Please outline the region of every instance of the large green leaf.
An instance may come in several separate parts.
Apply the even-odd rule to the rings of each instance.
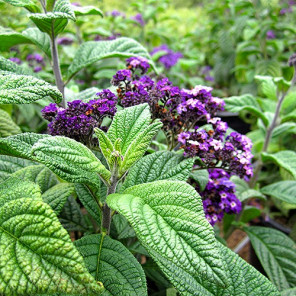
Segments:
[[[17,32],[9,28],[6,28],[0,27],[0,51],[7,51],[12,47],[15,45],[20,44],[29,44],[33,42],[28,38],[20,33]]]
[[[284,123],[279,125],[280,126],[275,127],[273,131],[272,132],[272,136],[273,138],[277,137],[281,135],[287,135],[289,133],[295,133],[296,129],[296,123],[292,122],[288,122]]]
[[[58,103],[62,100],[62,95],[57,88],[42,80],[30,76],[14,74],[7,72],[0,72],[0,104],[27,104],[36,101],[45,97],[50,97]]]
[[[225,265],[227,268],[228,273],[228,277],[231,283],[227,289],[223,290],[219,290],[213,295],[218,296],[222,296],[226,295],[237,296],[279,296],[279,293],[274,285],[258,271],[233,252],[228,248],[219,243],[217,243],[219,246],[225,261]]]
[[[276,164],[287,171],[295,178],[296,178],[296,152],[288,150],[284,150],[273,154],[263,153],[262,154],[262,159],[264,162],[269,161],[275,162]]]
[[[208,183],[209,179],[209,174],[207,169],[204,169],[200,170],[196,170],[191,173],[190,174],[190,178],[191,178],[196,182],[197,182],[201,191],[203,191]],[[185,179],[184,181],[186,181]]]
[[[239,112],[243,110],[246,110],[258,117],[261,118],[265,125],[266,127],[268,124],[268,120],[261,110],[259,105],[254,96],[249,94],[244,94],[246,95],[239,96],[235,96],[224,99],[225,103],[226,103],[225,108],[225,110],[232,112]]]
[[[271,184],[262,188],[261,191],[265,194],[281,200],[290,204],[292,204],[296,205],[296,181],[282,181]]]
[[[145,156],[140,160],[131,168],[125,181],[120,190],[122,192],[127,188],[139,184],[152,182],[158,180],[172,180],[187,181],[192,168],[194,162],[194,158],[190,158],[183,160],[182,156],[172,152],[166,151],[161,151]]]
[[[74,295],[96,295],[104,290],[88,272],[84,265],[83,259],[73,245],[69,236],[66,231],[61,225],[52,209],[47,204],[43,203],[39,193],[39,198],[22,198],[18,196],[16,199],[12,199],[10,195],[0,199],[6,201],[0,205],[0,253],[1,257],[0,266],[0,294],[7,295],[33,295],[39,293],[66,293]]]
[[[95,279],[101,281],[106,289],[103,295],[115,295],[143,296],[147,295],[146,280],[144,272],[141,266],[132,254],[118,241],[114,240],[107,236],[93,234],[93,235],[86,236],[79,240],[75,241],[75,245],[84,259],[86,266]]]
[[[43,201],[50,205],[53,210],[54,210],[56,214],[59,214],[67,200],[67,198],[75,192],[73,184],[67,183],[60,183],[50,188],[42,194],[42,197]]]
[[[76,17],[79,16],[97,15],[103,17],[103,12],[99,9],[93,6],[84,6],[82,7],[78,6],[74,6],[73,4],[73,10]]]
[[[34,159],[44,164],[59,176],[69,182],[78,183],[86,183],[99,186],[100,183],[99,174],[107,183],[111,174],[94,154],[84,145],[72,139],[66,137],[57,136],[44,139],[42,139],[33,145],[31,152],[34,157]]]
[[[127,189],[121,194],[112,194],[107,197],[107,202],[110,207],[126,217],[134,229],[140,241],[160,267],[164,273],[178,290],[184,295],[212,295],[211,291],[217,286],[224,287],[228,284],[222,259],[215,240],[213,229],[205,218],[201,199],[193,187],[184,182],[178,181],[171,181],[165,180],[133,186]]]
[[[50,40],[49,36],[46,34],[41,32],[39,29],[35,28],[29,28],[24,31],[23,31],[22,35],[28,38],[29,39],[43,51],[49,57],[51,57]]]
[[[74,21],[76,20],[75,15],[72,9],[72,5],[70,4],[69,0],[57,0],[54,5],[53,12],[30,14],[30,18],[41,31],[46,33],[52,36],[52,30],[54,30],[54,35],[56,36],[63,31],[67,24],[69,19]]]
[[[40,139],[49,138],[50,136],[45,134],[25,133],[14,136],[12,136],[5,138],[0,138],[0,154],[2,154],[12,156],[29,159],[34,160],[34,158],[31,153],[31,150],[34,144],[38,142]]]
[[[73,61],[68,70],[68,78],[73,77],[77,72],[86,67],[100,60],[113,57],[122,57],[141,56],[147,58],[153,66],[153,62],[150,60],[150,56],[146,49],[139,43],[133,39],[124,37],[109,41],[99,41],[101,42],[90,41],[83,43],[79,48],[76,53]]]
[[[28,75],[33,76],[35,75],[31,68],[26,68],[22,66],[20,66],[13,62],[9,60],[4,58],[5,57],[0,56],[0,70],[2,71],[6,71],[11,72],[17,74]]]
[[[254,227],[246,227],[245,229],[251,241],[253,247],[266,273],[270,279],[280,291],[286,289],[296,286],[296,275],[295,271],[296,253],[296,245],[294,241],[280,231],[270,228],[252,226]]]
[[[13,135],[20,134],[21,132],[21,130],[18,125],[16,125],[10,116],[7,112],[1,109],[0,110],[0,137],[5,137]]]
[[[33,0],[4,0],[5,2],[14,6],[20,7],[24,7],[25,8],[29,11],[33,13],[39,12],[40,11],[40,7],[38,6],[38,2]]]

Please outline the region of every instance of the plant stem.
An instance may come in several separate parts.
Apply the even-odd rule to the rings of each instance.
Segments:
[[[65,108],[66,105],[64,95],[64,83],[62,79],[59,61],[58,54],[56,39],[56,37],[54,31],[54,27],[52,23],[51,38],[50,37],[51,46],[51,50],[53,65],[53,71],[55,76],[56,84],[57,87],[61,93],[62,93],[63,97],[61,104],[61,107]]]

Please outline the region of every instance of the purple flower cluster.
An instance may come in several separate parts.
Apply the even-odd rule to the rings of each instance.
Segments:
[[[60,135],[69,137],[88,145],[92,145],[96,143],[94,139],[92,139],[94,127],[99,127],[106,116],[113,117],[116,112],[116,107],[117,97],[109,90],[104,90],[96,94],[97,98],[86,103],[80,100],[76,100],[67,103],[68,107],[66,108],[60,108],[55,104],[51,104],[47,106],[41,111],[44,118],[50,122],[48,126],[49,133],[52,135]]]
[[[30,67],[34,69],[32,70],[36,73],[41,71],[45,66],[45,62],[43,57],[39,54],[29,54],[28,56],[27,54],[26,60],[27,60]]]
[[[150,67],[150,66],[147,59],[142,57],[131,57],[126,60],[126,64],[127,68],[133,71],[137,70],[135,69],[140,69],[141,71],[141,75],[145,74],[148,70]]]
[[[119,33],[113,33],[112,35],[108,36],[96,35],[94,39],[94,41],[103,41],[114,40],[121,36],[121,34]]]
[[[142,27],[146,26],[145,25],[145,22],[141,13],[140,13],[136,14],[137,15],[131,17],[131,20],[133,20],[137,23]]]
[[[212,69],[212,67],[210,66],[204,66],[202,69],[201,73],[205,80],[208,81],[212,82],[214,81],[214,77],[212,76],[211,76],[210,72]]]
[[[197,128],[196,126],[194,131],[189,131],[180,133],[177,140],[181,143],[184,150],[184,155],[188,157],[199,157],[207,168],[220,168],[229,171],[231,175],[236,175],[247,180],[252,176],[253,172],[251,164],[251,160],[253,156],[251,152],[252,144],[249,138],[236,132],[232,132],[229,136],[225,136],[228,127],[226,122],[222,122],[220,118],[216,117],[209,120],[208,122],[212,124],[213,129],[206,130]]]
[[[59,37],[57,41],[58,45],[67,46],[72,44],[73,43],[73,39],[69,37],[61,37],[60,39]]]
[[[274,31],[270,30],[268,30],[266,34],[266,39],[270,40],[271,39],[275,39],[276,37]]]
[[[150,54],[153,55],[154,55],[159,52],[163,52],[163,55],[160,56],[158,60],[166,69],[170,69],[172,67],[176,64],[177,64],[178,60],[183,57],[183,54],[180,52],[175,52],[168,47],[166,44],[159,46],[154,48]]]
[[[11,57],[10,59],[9,57],[9,60],[19,65],[23,63],[22,62],[19,58],[15,57]]]
[[[120,17],[124,18],[126,17],[125,13],[121,12],[117,10],[112,10],[114,11],[108,12],[106,14],[107,16],[111,16],[115,18],[116,17]]]
[[[207,185],[204,191],[200,193],[203,200],[203,206],[207,219],[211,225],[214,225],[216,222],[221,221],[225,213],[232,214],[236,214],[240,212],[242,208],[241,202],[237,198],[235,195],[235,184],[229,180],[230,174],[221,169],[210,169],[209,172],[209,180]]]

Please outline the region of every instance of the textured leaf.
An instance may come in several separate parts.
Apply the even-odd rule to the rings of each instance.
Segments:
[[[53,210],[54,210],[56,214],[59,214],[67,200],[67,199],[70,195],[74,193],[74,185],[69,183],[60,183],[50,188],[42,194],[42,197],[43,201],[50,205]]]
[[[29,11],[35,13],[40,11],[40,9],[38,5],[36,4],[39,2],[32,0],[3,0],[7,3],[11,5],[19,7],[23,7],[27,9]]]
[[[32,154],[34,155],[34,159],[44,164],[59,176],[69,182],[78,183],[86,183],[96,185],[100,183],[98,173],[107,181],[109,180],[111,174],[100,161],[86,146],[72,139],[65,137],[56,136],[38,141],[32,148]]]
[[[262,154],[262,159],[264,162],[269,161],[275,162],[277,165],[286,170],[295,178],[296,178],[296,152],[288,150],[284,150],[273,154],[263,153]]]
[[[132,296],[143,296],[147,295],[146,278],[143,270],[141,266],[135,258],[126,248],[126,247],[119,242],[107,236],[93,234],[93,235],[86,236],[79,240],[75,241],[75,245],[84,259],[86,265],[89,271],[94,277],[97,280],[101,281],[105,288],[104,295],[118,295],[123,296],[127,295]]]
[[[12,47],[19,44],[29,44],[33,42],[28,38],[20,33],[17,32],[11,29],[7,28],[0,27],[0,51],[7,51]]]
[[[26,160],[14,157],[4,155],[0,155],[0,182],[3,180],[7,179],[11,174],[27,166],[31,165],[35,164],[34,163],[28,160]]]
[[[83,214],[82,214],[79,206],[73,197],[69,196],[59,216],[59,219],[63,226],[63,227],[69,231],[81,231],[83,232],[88,231],[88,227],[84,218]]]
[[[50,137],[51,136],[44,134],[24,133],[18,135],[0,139],[0,154],[8,155],[23,158],[34,160],[34,158],[31,153],[31,150],[34,144],[38,142],[41,139]]]
[[[261,118],[265,125],[266,127],[268,124],[268,120],[261,110],[259,105],[254,96],[249,94],[244,94],[246,95],[239,96],[235,96],[224,99],[225,103],[226,103],[225,108],[225,110],[232,112],[239,112],[243,110],[246,110],[258,117]]]
[[[202,169],[204,170],[196,170],[191,173],[190,174],[190,178],[191,178],[198,183],[199,186],[201,191],[203,191],[205,188],[209,180],[209,174],[207,169]],[[186,181],[185,179],[184,181]]]
[[[33,76],[36,75],[32,70],[31,68],[26,68],[22,66],[20,66],[13,62],[0,56],[0,70],[2,71],[6,71],[18,74],[27,75]]]
[[[57,88],[42,80],[38,79],[34,77],[23,75],[13,74],[6,72],[0,72],[0,104],[27,104],[38,100],[48,96],[50,97],[58,103],[62,100],[62,95]]]
[[[117,239],[119,240],[136,236],[135,232],[131,226],[129,224],[126,218],[119,214],[118,214],[114,216],[112,220],[112,223],[115,227],[117,234]]]
[[[193,165],[194,160],[190,158],[183,160],[183,157],[172,152],[166,151],[161,151],[146,156],[139,160],[130,170],[126,178],[124,183],[120,189],[120,192],[123,192],[126,188],[143,183],[147,183],[159,180],[172,180],[187,181],[188,177]]]
[[[274,285],[258,271],[233,252],[228,248],[224,246],[220,243],[217,243],[219,246],[224,258],[228,273],[228,277],[231,283],[226,290],[218,290],[215,296],[222,296],[226,295],[237,296],[279,296],[279,293]]]
[[[68,77],[70,78],[74,76],[77,72],[86,67],[100,60],[113,57],[122,57],[141,56],[147,58],[153,67],[153,63],[150,59],[150,56],[146,49],[139,43],[133,39],[124,37],[109,41],[102,41],[98,42],[94,41],[89,41],[82,44],[79,48],[76,53],[73,61],[68,70]]]
[[[30,18],[41,31],[46,33],[51,36],[52,32],[52,28],[54,28],[54,35],[56,36],[63,31],[67,24],[69,19],[74,21],[76,20],[75,15],[72,9],[73,6],[70,4],[69,0],[56,0],[54,5],[53,12],[30,14]]]
[[[21,132],[21,130],[18,125],[16,125],[8,113],[1,109],[0,110],[0,137],[5,137],[13,135],[20,134]]]
[[[281,200],[288,203],[296,205],[296,181],[281,181],[269,185],[262,188],[261,191],[265,194]]]
[[[49,36],[46,34],[41,32],[39,29],[35,28],[28,28],[21,34],[31,40],[34,44],[38,46],[48,57],[51,57],[50,40]]]
[[[280,295],[283,296],[295,296],[296,292],[296,287],[294,288],[293,288],[282,291]]]
[[[101,212],[97,199],[87,186],[83,184],[75,184],[75,188],[77,195],[78,198],[91,216],[100,224],[101,220]]]
[[[259,81],[260,81],[261,85],[261,90],[266,97],[274,101],[277,101],[277,89],[276,85],[273,80],[272,77],[268,76],[262,76],[258,75],[254,78]]]
[[[272,132],[272,136],[273,138],[277,137],[281,135],[286,135],[290,132],[291,133],[295,133],[296,129],[296,123],[292,122],[286,122],[274,128],[274,130]]]
[[[270,228],[252,226],[254,227],[246,227],[245,229],[251,241],[253,247],[266,273],[270,279],[280,291],[286,289],[296,286],[296,275],[295,271],[296,253],[296,244],[288,236],[277,230]]]
[[[58,181],[56,177],[46,166],[42,165],[32,165],[19,170],[11,175],[20,179],[24,179],[36,183],[39,187],[41,191],[41,193],[43,193],[58,183]]]
[[[42,201],[41,196],[40,189],[37,184],[32,183],[34,182],[30,182],[14,177],[10,177],[9,179],[5,180],[5,182],[0,183],[0,207],[2,206],[7,202],[13,200],[19,199],[28,198],[36,199]]]
[[[93,6],[82,6],[84,7],[74,6],[73,4],[73,10],[76,17],[79,16],[95,15],[99,15],[99,16],[103,17],[103,12],[99,9]]]
[[[80,295],[95,295],[103,290],[88,272],[84,265],[83,259],[73,245],[69,236],[66,231],[61,226],[56,216],[52,210],[48,205],[37,199],[25,198],[19,198],[12,201],[10,197],[0,207],[0,252],[1,256],[0,269],[0,293],[6,295],[33,295],[39,293],[47,293],[52,294],[56,292]]]
[[[123,194],[112,194],[107,197],[107,202],[110,207],[126,217],[133,227],[140,241],[164,273],[178,290],[182,295],[212,295],[211,291],[215,285],[222,287],[226,285],[227,281],[221,257],[216,244],[213,229],[205,218],[201,200],[194,188],[184,182],[176,181],[169,181],[165,180],[133,186],[125,190]]]

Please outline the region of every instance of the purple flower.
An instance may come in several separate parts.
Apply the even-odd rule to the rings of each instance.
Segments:
[[[131,70],[140,69],[141,71],[141,75],[145,74],[148,70],[150,67],[150,66],[147,59],[139,56],[140,57],[133,57],[129,58],[126,60],[126,64],[127,68]]]
[[[44,59],[41,55],[36,53],[37,54],[31,54],[27,55],[26,60],[27,60],[30,67],[34,69],[32,70],[36,73],[41,71],[45,65]]]
[[[107,15],[109,15],[113,17],[121,17],[125,18],[125,13],[121,12],[117,10],[113,10],[113,11],[107,13]]]
[[[117,38],[121,36],[121,34],[119,33],[113,33],[112,35],[108,36],[97,35],[95,36],[94,41],[102,41],[115,40]]]
[[[132,72],[130,70],[124,69],[125,70],[120,70],[114,75],[112,80],[111,83],[115,86],[117,86],[124,82],[127,82],[132,80]]]
[[[9,60],[19,65],[23,62],[18,58],[16,57],[12,57],[10,58],[9,59]]]
[[[40,72],[41,70],[42,72],[42,67],[41,66],[37,66],[35,67],[34,67],[33,71],[36,73]]]
[[[272,30],[268,30],[266,34],[266,38],[269,39],[275,39],[276,37],[273,31]]]
[[[62,37],[57,40],[58,45],[63,45],[67,46],[72,44],[73,43],[73,39],[69,37]]]
[[[153,49],[151,53],[152,56],[158,52],[164,51],[163,52],[165,53],[163,55],[159,57],[158,61],[163,64],[166,69],[169,69],[177,63],[179,59],[183,57],[183,54],[179,52],[173,52],[171,49],[170,50],[166,44],[162,45]]]
[[[58,108],[56,104],[52,103],[51,104],[45,107],[41,111],[43,118],[51,122],[56,116],[58,111]]]
[[[139,24],[139,25],[143,27],[145,26],[145,22],[143,18],[142,14],[139,13],[134,16],[130,18]]]

